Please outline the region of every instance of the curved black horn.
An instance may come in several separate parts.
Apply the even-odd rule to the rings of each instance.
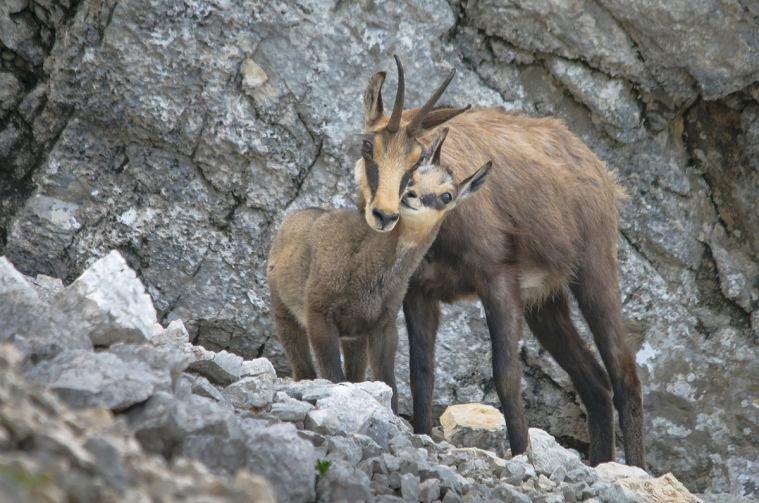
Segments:
[[[393,109],[392,114],[386,128],[389,133],[393,134],[397,132],[399,128],[403,109],[405,90],[405,82],[403,68],[400,60],[398,56],[394,55],[397,64],[398,72],[398,88]]]
[[[438,89],[413,118],[411,122],[407,127],[406,131],[409,137],[415,137],[418,132],[425,117],[430,112],[446,89],[455,75],[457,69],[453,68],[450,74]]]

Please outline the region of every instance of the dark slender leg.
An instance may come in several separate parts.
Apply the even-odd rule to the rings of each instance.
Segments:
[[[371,335],[369,339],[369,359],[374,379],[381,381],[388,385],[392,389],[393,393],[391,404],[393,412],[398,415],[398,392],[394,372],[395,356],[397,351],[398,341],[398,336],[394,318],[392,321],[388,322],[382,331]]]
[[[588,424],[590,436],[590,461],[592,466],[605,462],[614,460],[614,421],[610,383],[608,375],[580,337],[571,319],[568,301],[565,293],[557,293],[544,302],[543,306],[526,309],[526,318],[530,329],[543,346],[569,375],[588,412]]]
[[[610,378],[613,391],[613,403],[619,414],[623,435],[627,464],[645,468],[645,447],[643,409],[641,384],[637,372],[635,358],[625,340],[626,333],[621,314],[621,301],[617,273],[616,246],[604,253],[599,250],[589,253],[587,263],[594,267],[585,267],[578,272],[577,281],[572,287],[582,312],[593,334],[598,349]]]
[[[340,356],[340,346],[338,330],[333,320],[329,316],[310,309],[307,314],[307,328],[308,336],[315,354],[316,360],[323,378],[335,382],[344,382],[346,379],[341,365]]]
[[[317,375],[313,363],[306,330],[289,311],[273,290],[271,296],[272,311],[275,321],[278,335],[281,343],[291,365],[293,373],[293,378],[297,381],[305,379],[315,379]]]
[[[434,372],[434,366],[435,344],[440,315],[440,309],[438,300],[428,298],[421,289],[415,289],[412,283],[403,301],[403,307],[409,341],[410,363],[410,383],[413,401],[413,414],[414,432],[418,434],[431,434],[432,430],[431,411],[435,377]]]
[[[368,337],[361,337],[351,340],[341,339],[341,343],[345,367],[345,374],[348,381],[353,382],[362,382],[366,380]]]
[[[518,357],[518,342],[521,336],[523,321],[523,307],[519,295],[520,293],[515,274],[508,272],[489,279],[479,294],[485,311],[492,344],[492,350],[494,381],[504,413],[512,454],[516,455],[524,453],[527,447],[528,434],[521,394],[521,367]]]

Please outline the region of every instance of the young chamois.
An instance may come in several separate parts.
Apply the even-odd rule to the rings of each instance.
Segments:
[[[374,74],[364,94],[364,142],[372,143],[355,166],[355,175],[360,187],[358,204],[370,228],[387,232],[404,222],[405,214],[399,220],[400,186],[429,143],[429,135],[443,124],[450,129],[441,161],[452,169],[455,180],[461,179],[486,160],[494,161],[491,180],[474,202],[453,210],[443,223],[437,237],[410,281],[403,305],[410,345],[410,378],[413,402],[415,432],[430,434],[436,334],[440,316],[439,303],[470,297],[479,298],[484,308],[492,344],[494,382],[506,420],[512,454],[525,453],[528,437],[521,395],[518,343],[525,317],[533,334],[568,374],[587,409],[590,438],[590,460],[593,465],[615,459],[613,405],[620,415],[627,464],[645,467],[643,411],[641,389],[633,354],[626,343],[617,271],[618,203],[623,193],[605,166],[560,120],[531,118],[497,109],[473,108],[433,108],[453,76],[454,70],[423,108],[403,111],[404,81],[402,65],[396,56],[400,82],[391,116],[384,115],[381,91],[386,72]],[[574,295],[592,332],[606,370],[596,360],[577,333],[570,317],[570,290]]]
[[[285,218],[274,240],[269,254],[267,275],[271,296],[271,305],[281,343],[291,364],[295,380],[316,378],[309,345],[313,348],[322,377],[334,381],[364,381],[368,357],[374,378],[387,384],[393,389],[392,408],[397,415],[398,402],[394,365],[398,339],[396,320],[410,277],[433,241],[446,213],[459,203],[479,190],[490,175],[490,162],[460,183],[454,183],[452,174],[439,164],[441,148],[448,130],[443,130],[422,155],[400,189],[399,209],[403,219],[389,232],[378,232],[365,226],[362,215],[344,210],[308,209],[294,212]],[[340,364],[340,344],[345,357],[345,374]],[[371,144],[365,143],[364,155],[372,155]]]

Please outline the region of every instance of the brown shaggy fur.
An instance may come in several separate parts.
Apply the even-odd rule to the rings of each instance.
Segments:
[[[374,378],[388,384],[393,390],[392,407],[396,414],[398,401],[394,370],[394,361],[398,340],[396,321],[410,277],[435,237],[445,214],[458,203],[476,192],[490,175],[490,163],[459,184],[454,183],[450,173],[437,165],[426,162],[415,173],[405,200],[403,220],[388,232],[378,232],[366,226],[361,215],[343,210],[308,209],[294,212],[284,219],[270,249],[267,272],[272,308],[279,337],[290,362],[296,380],[317,378],[308,343],[313,348],[322,377],[334,381],[364,381],[368,357]],[[450,203],[443,207],[424,206],[423,201],[440,200],[445,194],[450,195]],[[345,359],[345,374],[340,363],[341,344]],[[439,148],[434,156],[429,156],[434,162],[439,160]],[[439,147],[446,134],[442,132],[437,141]]]
[[[606,167],[561,121],[551,118],[537,119],[490,108],[432,110],[424,122],[421,134],[410,138],[403,129],[419,110],[405,110],[397,134],[386,133],[387,118],[376,103],[384,74],[374,75],[365,94],[365,126],[368,136],[380,137],[393,149],[376,158],[379,174],[378,190],[373,194],[366,182],[364,158],[356,164],[356,177],[360,185],[359,204],[370,227],[379,228],[372,212],[379,209],[388,215],[398,212],[398,173],[415,163],[416,144],[426,145],[431,131],[444,122],[450,130],[441,161],[451,169],[456,180],[465,178],[486,160],[493,160],[493,174],[487,187],[470,203],[452,211],[443,223],[438,236],[412,278],[403,305],[408,331],[415,432],[430,434],[432,422],[430,416],[434,379],[434,349],[440,314],[439,302],[453,302],[462,298],[479,298],[484,306],[492,342],[494,379],[506,420],[512,453],[523,453],[527,446],[527,429],[521,397],[518,345],[524,319],[544,347],[569,374],[588,411],[591,464],[614,460],[613,403],[620,415],[627,463],[645,468],[645,457],[641,387],[632,353],[626,343],[622,318],[616,252],[618,233],[618,203],[623,193]],[[570,318],[569,291],[573,293],[591,329],[606,370],[597,361],[580,338]]]

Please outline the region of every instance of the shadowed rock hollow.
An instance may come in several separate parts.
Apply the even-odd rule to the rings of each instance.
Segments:
[[[99,258],[117,248],[144,284],[162,324],[184,319],[192,341],[215,352],[228,351],[250,360],[265,355],[280,375],[288,374],[287,363],[274,335],[264,275],[265,254],[278,224],[288,210],[314,205],[352,207],[354,194],[352,167],[358,153],[353,134],[361,132],[362,94],[369,77],[377,70],[392,70],[391,54],[399,53],[407,69],[407,103],[420,106],[452,66],[460,71],[442,100],[459,106],[468,103],[520,108],[535,116],[556,115],[616,172],[631,197],[623,208],[619,249],[624,311],[643,382],[649,468],[658,475],[671,471],[691,489],[757,497],[759,486],[759,200],[759,12],[756,2],[683,1],[554,0],[351,2],[307,1],[301,2],[125,0],[13,0],[0,5],[0,251],[25,275],[46,274],[70,283]],[[486,324],[479,304],[447,306],[438,337],[435,406],[439,414],[452,403],[480,402],[498,406],[492,380]],[[587,446],[585,418],[569,380],[526,331],[522,348],[523,387],[529,422],[581,451]],[[402,413],[410,413],[406,340],[402,332],[398,368]],[[86,351],[89,342],[61,324],[53,335]],[[385,99],[391,99],[396,76],[390,71]],[[35,358],[52,358],[41,350]]]

